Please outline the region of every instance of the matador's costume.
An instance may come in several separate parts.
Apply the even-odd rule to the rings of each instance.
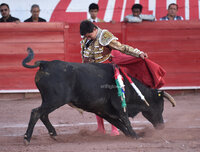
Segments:
[[[107,30],[103,30],[99,28],[98,29],[97,35],[95,40],[87,40],[87,38],[85,38],[81,41],[81,45],[82,51],[81,49],[82,59],[83,63],[91,62],[100,63],[108,63],[111,56],[111,50],[120,50],[118,51],[113,51],[112,53],[114,57],[112,60],[113,63],[117,64],[117,65],[126,69],[125,71],[131,76],[136,78],[142,82],[146,85],[152,88],[159,88],[163,86],[164,84],[164,80],[163,78],[165,74],[165,70],[157,64],[150,60],[145,58],[144,60],[140,58],[135,58],[132,56],[138,57],[143,52],[137,49],[127,45],[121,44],[115,36]]]
[[[137,57],[143,52],[130,46],[122,44],[117,40],[119,39],[112,34],[112,33],[107,30],[103,30],[99,28],[98,29],[96,39],[92,40],[87,40],[87,38],[85,38],[81,41],[81,45],[82,51],[81,49],[82,59],[84,63],[90,62],[101,63],[102,63],[108,60],[111,56],[111,51],[112,49],[117,50],[125,54]]]
[[[127,45],[121,44],[115,36],[107,30],[103,30],[99,28],[98,29],[96,39],[92,40],[87,40],[89,39],[85,38],[81,41],[81,45],[82,51],[81,49],[82,59],[83,63],[91,62],[100,63],[104,63],[109,62],[109,58],[111,57],[111,50],[120,50],[118,51],[112,52],[116,54],[115,56],[114,54],[115,58],[113,58],[113,63],[117,64],[127,70],[128,74],[131,74],[131,76],[136,77],[138,74],[138,78],[142,77],[141,82],[148,82],[145,84],[151,84],[148,86],[155,87],[163,85],[162,78],[160,77],[161,73],[163,77],[164,73],[164,72],[158,65],[152,67],[157,69],[153,71],[153,78],[151,73],[149,72],[149,68],[147,68],[146,60],[140,59],[142,58],[137,58],[139,61],[134,62],[136,58],[132,57],[131,59],[131,56],[139,57],[139,55],[143,53],[143,52],[137,49]],[[103,123],[103,119],[97,116],[96,116],[98,124],[98,129],[96,130],[101,130],[105,133],[105,129]],[[118,135],[119,133],[116,127],[112,125],[112,132],[114,135]],[[119,54],[121,51],[125,56],[125,54],[130,55],[127,57],[121,58]],[[135,65],[138,67],[134,70]],[[145,77],[141,76],[141,75],[145,74]],[[122,62],[121,63],[122,59],[126,61]],[[148,77],[148,79],[146,79],[146,74]],[[135,63],[139,63],[139,64],[135,64]],[[141,63],[141,66],[137,66],[140,65]],[[115,57],[118,56],[117,58]]]
[[[82,51],[81,49],[82,59],[83,63],[91,62],[100,63],[104,63],[109,62],[109,58],[111,57],[111,53],[112,49],[118,50],[123,53],[134,56],[139,57],[139,55],[144,52],[142,52],[127,45],[124,45],[117,41],[119,39],[116,37],[111,33],[107,30],[103,30],[99,28],[98,29],[96,39],[92,40],[87,40],[89,39],[85,38],[81,41],[81,45]],[[103,123],[103,119],[98,116],[96,116],[98,124],[98,129],[96,130],[100,130],[105,133],[105,129]],[[119,133],[117,129],[113,124],[112,126],[112,132],[111,134],[115,135],[119,135]]]

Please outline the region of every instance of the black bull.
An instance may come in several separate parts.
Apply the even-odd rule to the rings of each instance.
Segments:
[[[50,61],[38,61],[33,65],[27,65],[26,63],[30,62],[34,55],[32,50],[29,47],[27,50],[29,54],[22,62],[23,66],[27,68],[33,68],[40,67],[35,77],[35,82],[41,94],[42,100],[41,106],[32,110],[28,127],[24,137],[25,142],[29,144],[35,125],[39,118],[44,124],[48,130],[49,133],[52,137],[57,135],[55,130],[48,118],[48,114],[65,104],[69,104],[89,112],[91,112],[105,119],[119,129],[127,136],[138,138],[132,128],[128,117],[134,117],[140,112],[142,112],[143,116],[151,122],[154,127],[163,126],[163,117],[162,115],[164,107],[164,102],[163,97],[166,97],[175,107],[175,102],[171,96],[165,92],[149,88],[134,78],[132,78],[133,81],[145,97],[150,106],[148,106],[141,100],[126,78],[124,78],[125,88],[126,92],[125,92],[127,107],[126,113],[121,106],[121,100],[118,94],[114,78],[113,66],[110,64],[88,63],[87,64],[63,62],[58,60]]]

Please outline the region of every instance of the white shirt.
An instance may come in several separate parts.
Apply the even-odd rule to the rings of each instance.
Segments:
[[[98,22],[98,18],[94,19],[90,18],[88,20],[92,22]]]
[[[104,21],[98,18],[94,19],[90,18],[88,20],[92,22],[104,22]]]
[[[135,16],[134,17],[131,13],[131,15],[128,15],[124,18],[128,20],[128,22],[142,22],[143,20],[150,21],[154,21],[155,19],[156,18],[152,15],[140,14],[139,17]]]

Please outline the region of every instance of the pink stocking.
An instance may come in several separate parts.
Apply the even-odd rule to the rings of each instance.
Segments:
[[[117,128],[113,125],[112,126],[112,130],[110,135],[112,136],[116,136],[119,135],[119,132]]]
[[[97,131],[101,133],[105,133],[104,123],[102,118],[96,115],[97,122],[98,126]]]

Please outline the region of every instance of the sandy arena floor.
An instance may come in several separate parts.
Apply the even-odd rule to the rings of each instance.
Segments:
[[[165,130],[155,130],[147,120],[140,115],[133,119],[130,119],[134,129],[141,137],[140,139],[136,140],[126,137],[121,132],[119,136],[113,137],[109,135],[111,128],[110,124],[105,122],[106,131],[107,131],[106,135],[101,135],[94,132],[97,126],[96,123],[95,115],[90,113],[84,112],[82,116],[74,109],[66,105],[62,107],[50,114],[50,120],[55,127],[58,134],[57,140],[50,139],[46,129],[40,121],[36,124],[31,142],[29,146],[24,146],[23,141],[23,135],[26,131],[30,115],[31,109],[38,107],[42,100],[39,98],[20,100],[6,101],[0,100],[0,152],[101,152],[105,151],[114,152],[185,152],[200,152],[200,94],[189,94],[191,95],[177,96],[174,97],[177,103],[177,105],[174,109],[169,102],[165,102],[164,118],[165,122]]]

